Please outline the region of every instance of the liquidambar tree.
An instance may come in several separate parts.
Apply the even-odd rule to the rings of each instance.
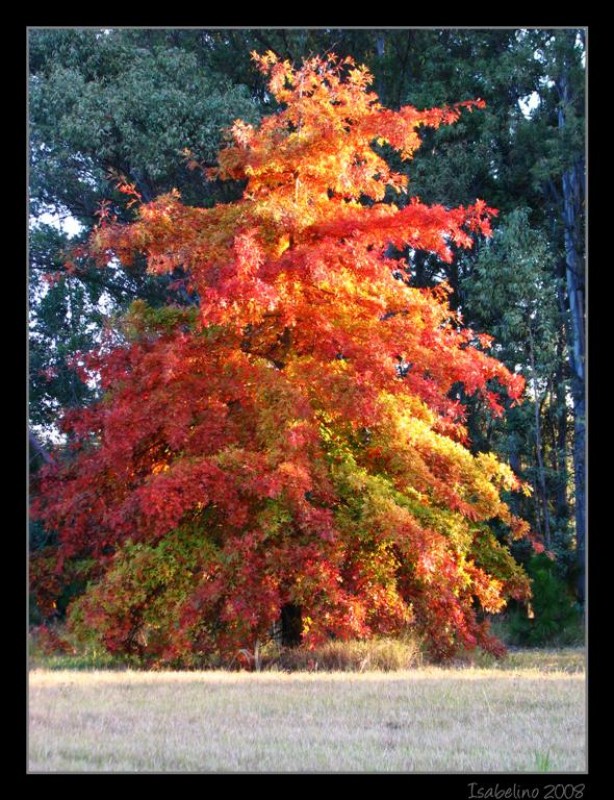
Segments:
[[[72,622],[96,631],[109,650],[134,652],[162,663],[202,663],[213,655],[229,658],[266,640],[282,609],[300,609],[301,637],[308,648],[326,639],[399,634],[412,628],[424,636],[434,657],[447,658],[463,647],[501,651],[484,617],[529,594],[528,580],[493,527],[508,531],[509,538],[531,536],[525,524],[511,514],[503,493],[523,488],[510,469],[491,454],[469,452],[462,398],[478,392],[496,415],[521,396],[524,382],[487,353],[490,337],[467,330],[448,305],[446,285],[426,290],[411,285],[411,253],[423,249],[450,263],[455,248],[470,248],[476,236],[489,235],[492,212],[481,199],[471,206],[448,209],[408,198],[407,178],[391,168],[383,156],[394,152],[407,161],[420,145],[419,128],[449,124],[482,103],[473,101],[442,109],[384,109],[370,88],[371,74],[348,59],[312,58],[298,70],[269,53],[254,57],[281,109],[255,127],[237,120],[216,169],[206,169],[207,179],[244,181],[242,200],[208,209],[185,207],[176,192],[139,206],[137,220],[126,226],[104,219],[90,244],[103,266],[115,257],[127,266],[137,253],[145,253],[152,274],[185,269],[198,308],[153,310],[138,302],[122,324],[122,341],[86,358],[84,372],[98,377],[104,396],[94,406],[63,416],[71,453],[45,468],[34,513],[59,534],[57,548],[41,552],[31,571],[41,607],[51,608],[64,583],[79,578],[87,588],[71,607]]]

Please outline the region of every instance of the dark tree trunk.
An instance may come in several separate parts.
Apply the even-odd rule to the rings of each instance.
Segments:
[[[281,642],[283,646],[292,647],[300,645],[302,638],[302,607],[292,604],[285,604],[281,610]]]

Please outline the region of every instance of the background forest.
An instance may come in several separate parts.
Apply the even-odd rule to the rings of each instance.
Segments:
[[[117,317],[139,298],[153,307],[193,302],[176,275],[146,275],[144,261],[128,271],[118,266],[100,271],[86,256],[67,258],[73,245],[85,242],[99,219],[101,204],[121,221],[134,219],[133,199],[120,188],[132,183],[146,202],[176,187],[187,205],[206,207],[240,197],[241,187],[228,182],[203,182],[200,166],[212,166],[226,130],[237,117],[253,123],[275,111],[262,74],[254,69],[249,53],[272,51],[298,65],[307,56],[332,52],[370,67],[381,102],[394,110],[408,103],[422,109],[482,97],[487,107],[463,116],[456,125],[423,131],[423,144],[409,167],[392,155],[394,169],[410,173],[410,193],[427,203],[466,205],[480,198],[499,210],[492,237],[471,250],[459,250],[451,266],[427,255],[411,258],[412,285],[431,287],[445,278],[452,288],[451,303],[469,327],[494,335],[493,355],[526,379],[526,401],[495,420],[479,400],[467,398],[472,452],[493,451],[534,489],[530,495],[509,498],[512,511],[527,520],[555,558],[533,555],[528,544],[516,544],[514,554],[534,580],[535,624],[512,607],[510,637],[520,643],[547,642],[562,634],[582,612],[585,580],[585,99],[586,39],[584,30],[265,29],[233,30],[132,29],[96,30],[42,29],[29,32],[30,214],[30,381],[29,408],[30,471],[34,475],[59,440],[55,425],[59,408],[85,406],[97,394],[97,386],[81,382],[73,367],[81,354],[99,342],[108,317]],[[30,530],[30,553],[54,545],[53,535],[34,522]],[[32,622],[42,621],[47,612],[32,604]]]

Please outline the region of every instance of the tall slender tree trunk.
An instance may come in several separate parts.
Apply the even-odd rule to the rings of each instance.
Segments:
[[[583,238],[582,231],[582,215],[585,193],[583,159],[579,158],[563,172],[562,182],[566,289],[568,306],[569,346],[574,422],[574,441],[573,452],[575,495],[575,514],[577,553],[577,594],[580,604],[585,602],[585,542],[586,538],[585,491],[586,402],[585,397],[585,320]],[[561,132],[565,129],[567,122],[566,115],[571,103],[571,94],[568,65],[564,64],[557,85],[559,97],[558,125]]]
[[[532,384],[534,397],[535,435],[536,456],[538,468],[538,483],[541,496],[540,501],[543,524],[543,532],[547,548],[551,547],[551,536],[550,521],[544,462],[540,411],[541,407],[536,371],[534,342],[531,321],[529,321],[528,329],[529,333],[529,353],[532,376]]]

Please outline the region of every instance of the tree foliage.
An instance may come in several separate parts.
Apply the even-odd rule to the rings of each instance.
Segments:
[[[209,70],[201,70],[196,56],[169,41],[152,39],[148,31],[110,30],[31,30],[29,39],[30,199],[32,226],[30,234],[30,422],[44,437],[52,428],[60,406],[84,404],[94,395],[93,389],[78,381],[68,366],[73,359],[99,342],[106,314],[123,311],[137,297],[157,306],[182,299],[178,283],[171,290],[172,277],[161,280],[147,275],[141,263],[129,272],[119,268],[97,270],[85,252],[66,270],[67,254],[77,241],[85,241],[96,224],[102,200],[111,212],[126,221],[132,219],[131,196],[118,189],[130,182],[146,200],[178,186],[187,202],[211,206],[217,200],[239,196],[233,185],[209,182],[204,189],[198,172],[188,168],[185,151],[196,151],[200,160],[213,162],[221,143],[221,131],[238,116],[254,122],[259,115],[246,89]],[[68,218],[81,229],[73,240],[57,223]]]
[[[498,519],[514,538],[528,536],[528,526],[511,513],[501,493],[523,488],[510,469],[491,454],[470,453],[460,391],[481,396],[495,416],[502,411],[501,392],[516,402],[525,382],[486,353],[491,340],[464,327],[448,302],[448,287],[416,288],[407,278],[403,249],[424,250],[449,263],[453,247],[470,248],[476,236],[489,235],[492,212],[481,199],[465,207],[426,206],[415,198],[398,208],[389,198],[407,191],[407,178],[389,167],[379,151],[387,145],[409,161],[420,144],[420,130],[451,123],[482,104],[478,101],[421,112],[408,105],[395,112],[383,107],[370,89],[371,73],[348,58],[310,58],[298,70],[269,52],[255,59],[281,109],[256,127],[239,120],[209,179],[245,181],[242,199],[207,209],[184,205],[176,191],[139,206],[133,224],[103,219],[90,244],[102,266],[115,256],[125,263],[144,252],[152,274],[187,269],[199,309],[152,310],[137,302],[124,322],[124,344],[104,348],[84,360],[84,376],[98,376],[105,397],[87,409],[66,413],[63,422],[72,455],[44,468],[35,513],[60,534],[58,550],[40,552],[34,571],[37,593],[52,606],[62,575],[85,563],[90,586],[73,608],[73,619],[97,630],[108,647],[171,662],[219,652],[228,657],[266,637],[282,608],[290,603],[303,609],[303,641],[399,632],[411,626],[424,633],[434,656],[449,657],[461,646],[500,650],[482,615],[502,610],[508,597],[527,598],[529,581],[489,526]]]
[[[412,192],[425,202],[454,207],[482,196],[499,209],[494,248],[454,249],[454,259],[448,264],[426,251],[406,251],[406,269],[415,287],[432,287],[445,278],[451,287],[449,301],[471,328],[496,334],[496,357],[528,379],[528,401],[494,421],[483,401],[465,395],[472,452],[494,449],[533,487],[532,497],[510,501],[562,558],[557,562],[582,601],[584,581],[584,247],[585,32],[581,29],[260,29],[193,29],[31,30],[29,34],[32,233],[31,237],[30,422],[36,437],[30,463],[37,465],[41,448],[52,440],[59,407],[83,405],[98,393],[95,383],[81,384],[68,366],[100,340],[106,314],[122,312],[137,297],[160,309],[166,302],[191,303],[178,274],[146,274],[144,258],[136,258],[132,268],[95,269],[90,258],[78,258],[70,274],[64,266],[69,236],[42,222],[40,212],[51,210],[79,221],[84,241],[96,223],[100,200],[122,221],[134,218],[133,196],[117,189],[117,175],[135,186],[145,201],[177,187],[186,204],[208,207],[240,197],[240,181],[202,181],[199,170],[188,168],[184,151],[192,150],[194,163],[211,164],[221,141],[220,129],[238,116],[250,122],[279,108],[263,74],[251,68],[249,50],[272,51],[296,64],[307,54],[323,52],[352,55],[374,73],[376,90],[383,104],[396,109],[405,104],[426,108],[479,96],[488,104],[479,114],[465,114],[453,125],[420,129],[421,148],[405,163],[390,146],[379,151],[393,170],[411,176]],[[538,278],[543,299],[537,331],[511,322],[516,312],[505,306],[509,283],[510,304],[531,304]],[[390,197],[398,207],[409,202],[408,193]],[[513,552],[524,562],[527,549],[514,545]]]

